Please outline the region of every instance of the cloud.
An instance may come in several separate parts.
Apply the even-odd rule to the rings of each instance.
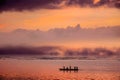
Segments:
[[[0,55],[10,55],[8,56],[13,55],[11,56],[16,55],[32,55],[32,58],[43,59],[91,59],[106,58],[112,58],[116,59],[120,57],[120,48],[117,48],[113,50],[114,49],[98,48],[85,48],[77,49],[73,49],[62,47],[49,46],[39,47],[22,47],[18,46],[20,47],[16,46],[18,47],[0,47]],[[0,58],[2,58],[1,56]],[[38,56],[35,56],[36,55]]]
[[[28,10],[41,9],[41,8],[52,9],[57,8],[57,6],[54,6],[60,3],[62,1],[60,0],[0,0],[0,9],[1,13],[3,11],[19,11]]]
[[[70,6],[71,5],[78,5],[82,7],[87,6],[93,6],[93,0],[67,0],[66,3],[66,5]]]
[[[99,2],[95,4],[95,6],[99,6],[106,5],[109,7],[113,7],[120,8],[120,1],[118,0],[100,0]]]
[[[117,43],[118,46],[120,45],[117,42],[117,39],[119,42],[120,38],[120,26],[110,27],[104,27],[93,29],[92,28],[88,29],[84,29],[79,26],[81,25],[77,25],[74,27],[70,27],[70,26],[66,28],[56,28],[48,30],[49,31],[33,30],[17,29],[17,30],[10,32],[1,32],[0,35],[0,46],[4,46],[11,45],[9,46],[24,45],[30,45],[34,46],[39,45],[39,46],[44,45],[56,45],[56,44],[58,45],[62,43],[64,43],[64,46],[66,42],[67,43],[73,42],[73,44],[81,44],[78,42],[84,42],[86,43],[90,41],[94,42],[90,44],[97,44],[96,42],[98,41],[103,42],[105,46],[106,45],[105,43],[110,42],[110,44]],[[103,44],[99,44],[102,45],[103,45]],[[87,43],[86,45],[88,45]]]
[[[44,9],[53,9],[62,8],[64,6],[79,5],[77,6],[84,7],[88,6],[91,7],[97,7],[101,6],[106,5],[109,7],[113,7],[120,8],[120,1],[118,0],[99,0],[99,1],[95,3],[95,0],[0,0],[0,12],[7,11],[18,11],[29,10]],[[62,6],[59,5],[63,4],[62,5]]]
[[[67,0],[66,3],[66,5],[70,6],[71,5],[78,5],[82,7],[87,7],[85,6],[93,7],[97,7],[104,6],[105,5],[109,7],[113,7],[120,8],[120,1],[118,0]]]
[[[55,55],[53,56],[57,55],[56,56],[60,54],[55,50],[59,50],[59,48],[57,47],[51,47],[53,46],[49,47],[22,47],[18,46],[16,47],[1,47],[0,50],[0,55],[10,55],[8,54],[13,55]]]

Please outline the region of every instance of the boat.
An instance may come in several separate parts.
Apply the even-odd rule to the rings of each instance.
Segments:
[[[78,71],[79,70],[77,66],[74,66],[74,68],[70,67],[72,66],[67,67],[63,66],[63,68],[59,68],[60,71]]]

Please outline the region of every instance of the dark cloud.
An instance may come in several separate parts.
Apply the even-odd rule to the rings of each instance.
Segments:
[[[96,0],[67,0],[66,3],[66,5],[70,6],[73,5],[78,5],[82,7],[87,7],[85,6],[93,7],[97,7],[104,6],[105,5],[109,7],[113,7],[120,8],[120,0],[101,0],[96,3],[93,2]]]
[[[0,47],[0,55],[10,55],[8,54],[13,55],[58,55],[59,54],[56,50],[60,48],[56,47],[51,47],[53,46],[49,47],[48,46],[44,47],[24,47],[18,46],[16,47]]]
[[[89,48],[73,49],[66,48],[64,47],[65,48],[61,47],[46,46],[42,47],[0,47],[0,56],[3,55],[13,55],[11,56],[16,55],[34,55],[34,58],[36,54],[38,57],[35,58],[43,59],[53,59],[53,58],[55,59],[71,59],[69,58],[74,59],[72,58],[76,56],[76,58],[81,59],[86,59],[95,58],[93,59],[98,58],[96,59],[101,58],[116,58],[116,59],[120,57],[120,48],[113,49],[115,50],[113,51],[112,49],[100,48],[95,48],[93,49]],[[50,57],[54,56],[55,57],[51,58],[48,57],[52,56]],[[62,55],[62,57],[60,58],[59,57]],[[46,58],[45,56],[46,54]],[[62,51],[62,54],[61,53]]]
[[[70,6],[71,5],[78,5],[82,7],[87,6],[93,6],[93,0],[67,0],[66,3],[66,5]]]
[[[63,0],[0,0],[0,11],[6,11],[10,10],[14,11],[14,10],[18,11],[27,10],[32,10],[40,8],[45,8],[49,9],[53,8],[57,8],[57,6],[54,6],[58,4]]]
[[[113,7],[120,8],[120,0],[101,0],[96,4],[95,5],[95,6],[99,6],[106,5],[109,7]]]
[[[61,6],[59,6],[63,1],[64,3],[63,7],[64,6],[66,6],[77,5],[81,7],[87,7],[85,6],[93,7],[97,7],[101,6],[106,5],[109,7],[113,7],[120,8],[120,1],[118,0],[101,0],[95,4],[94,5],[94,0],[0,0],[0,12],[7,11],[19,11],[28,10],[43,9],[52,9],[61,8]]]

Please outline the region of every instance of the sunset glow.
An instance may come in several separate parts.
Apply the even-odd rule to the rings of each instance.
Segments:
[[[45,9],[32,11],[14,12],[4,12],[0,14],[0,31],[11,31],[19,28],[26,29],[34,30],[38,29],[46,31],[52,28],[66,28],[68,26],[73,26],[77,24],[79,24],[84,28],[95,28],[103,26],[116,26],[120,25],[119,21],[120,21],[120,14],[119,10],[112,8],[114,9],[104,8],[83,8],[69,7],[71,8],[67,8],[55,10],[47,10]]]
[[[0,80],[120,80],[120,0],[0,0]]]

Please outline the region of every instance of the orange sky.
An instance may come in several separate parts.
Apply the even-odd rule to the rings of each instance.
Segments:
[[[44,9],[32,11],[14,12],[16,11],[10,12],[6,12],[0,13],[0,31],[11,31],[15,29],[21,28],[26,29],[34,29],[47,30],[53,28],[59,27],[60,28],[64,28],[68,26],[73,26],[80,23],[81,27],[88,28],[93,28],[103,26],[113,26],[120,25],[120,13],[118,9],[112,8],[106,8],[102,7],[98,8],[87,8],[69,7],[70,8],[66,7],[68,8],[59,9],[55,9],[51,10],[47,9]]]

